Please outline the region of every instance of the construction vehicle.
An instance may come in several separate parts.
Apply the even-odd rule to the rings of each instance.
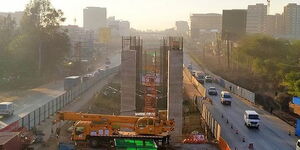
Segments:
[[[71,112],[57,112],[55,123],[66,120],[71,121],[75,121],[74,126],[72,133],[71,139],[77,143],[84,142],[88,143],[92,147],[98,147],[99,145],[112,143],[114,139],[120,138],[141,139],[152,139],[160,142],[163,144],[168,144],[169,134],[170,131],[174,130],[174,125],[175,125],[173,120],[167,120],[166,111],[159,111],[158,117],[151,117],[143,116],[145,117],[127,116],[108,115],[98,114],[94,114]]]

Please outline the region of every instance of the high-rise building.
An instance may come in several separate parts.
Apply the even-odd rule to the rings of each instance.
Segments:
[[[97,31],[97,32],[101,29],[99,28],[103,28],[107,26],[107,15],[106,8],[94,7],[88,7],[83,10],[83,27],[87,29]]]
[[[246,32],[249,33],[263,33],[264,29],[264,22],[266,18],[267,14],[267,5],[261,4],[258,4],[254,5],[249,5],[248,8],[247,13],[247,17]]]
[[[239,9],[235,9],[231,10],[223,10],[222,25],[222,39],[226,40],[230,40],[234,41],[239,39],[246,34],[246,26],[247,10]]]
[[[222,15],[220,14],[208,13],[210,14],[193,14],[190,16],[191,24],[191,35],[192,39],[200,39],[201,37],[201,32],[209,32],[213,30],[216,31],[221,31],[222,23]]]
[[[130,34],[130,22],[128,21],[120,21],[119,28],[119,32],[120,36],[129,36]]]
[[[284,7],[283,20],[284,18],[284,29],[285,37],[291,39],[299,39],[300,37],[300,5],[298,5],[295,3],[291,3]]]
[[[283,20],[283,16],[280,14],[277,14],[273,15],[269,15],[265,18],[264,31],[265,34],[270,35],[276,37],[283,37],[284,31]]]
[[[189,26],[187,21],[176,21],[175,26],[176,24],[176,30],[181,36],[188,35],[189,30]]]
[[[116,20],[114,16],[107,18],[107,26],[111,29],[112,33],[112,36],[116,37],[121,36],[129,36],[130,34],[130,23],[129,21],[117,20]]]

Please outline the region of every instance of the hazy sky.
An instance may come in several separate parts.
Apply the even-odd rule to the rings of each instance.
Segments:
[[[74,18],[78,19],[76,25],[82,26],[82,16],[83,8],[90,6],[101,7],[106,7],[107,9],[108,16],[116,16],[117,19],[127,20],[131,22],[131,26],[135,28],[144,30],[148,29],[159,30],[174,27],[175,21],[178,20],[182,20],[189,21],[190,14],[195,13],[221,13],[223,9],[246,9],[248,4],[265,3],[265,5],[267,0],[50,0],[55,8],[62,9],[64,12],[67,20],[65,24],[74,24]],[[26,4],[29,0],[1,0],[0,12],[8,12],[19,11],[24,10]],[[283,7],[288,3],[296,3],[300,4],[300,0],[271,0],[271,14],[283,12]]]

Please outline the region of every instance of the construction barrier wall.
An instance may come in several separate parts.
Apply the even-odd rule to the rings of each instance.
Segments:
[[[206,106],[206,105],[202,104],[204,103],[199,103],[199,105],[203,105],[197,108],[199,109],[203,119],[204,119],[208,126],[210,130],[214,137],[215,138],[218,140],[220,139],[221,129],[221,127],[219,123],[215,120],[213,116],[209,111]],[[200,109],[198,108],[202,108],[202,110]]]
[[[255,93],[252,92],[246,89],[232,83],[209,71],[210,70],[205,69],[205,73],[206,73],[213,77],[218,84],[229,91],[249,101],[253,103],[255,103]]]
[[[58,111],[75,99],[77,98],[100,81],[101,80],[110,75],[118,72],[119,70],[119,66],[116,67],[112,68],[111,68],[99,73],[98,75],[88,80],[83,82],[79,85],[66,92],[39,106],[34,111],[30,112],[28,112],[25,116],[18,119],[12,123],[1,129],[0,128],[0,132],[7,132],[12,131],[21,127],[28,128],[26,129],[31,129],[35,127],[41,123],[43,121],[53,115]]]
[[[220,137],[219,141],[218,145],[219,143],[218,147],[219,145],[220,150],[231,150],[229,146],[225,140],[221,137]]]
[[[197,80],[190,72],[185,66],[183,70],[184,72],[184,73],[187,77],[192,83],[195,87],[200,93],[203,97],[206,97],[206,90],[204,86],[200,83],[197,81]]]
[[[196,105],[201,114],[201,115],[209,129],[213,135],[217,140],[220,138],[221,128],[220,124],[214,119],[212,115],[204,104],[203,101],[199,100],[201,101],[196,101]],[[206,91],[207,91],[205,87],[200,83],[196,80],[196,79],[185,66],[183,70],[184,71],[184,75],[190,80],[195,87],[200,93],[203,96],[201,97],[205,97],[206,95]]]

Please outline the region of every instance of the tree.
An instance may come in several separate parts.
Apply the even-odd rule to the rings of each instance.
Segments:
[[[27,34],[31,36],[32,41],[34,46],[33,49],[35,57],[35,62],[37,66],[41,66],[41,70],[45,74],[53,73],[57,72],[59,66],[61,66],[66,53],[69,51],[70,47],[69,40],[67,35],[64,31],[60,30],[60,25],[65,19],[61,10],[57,10],[53,8],[49,0],[31,0],[27,5],[23,19],[22,24],[22,28],[23,34]]]
[[[9,55],[8,48],[9,44],[11,40],[15,37],[16,33],[16,25],[15,21],[11,16],[11,15],[6,16],[8,17],[2,17],[4,18],[0,19],[0,78],[7,78],[9,75],[9,71],[8,69],[10,68],[9,64],[10,64],[12,60],[7,56]]]
[[[282,83],[288,87],[288,93],[295,96],[300,96],[300,72],[292,72],[288,73],[285,77],[285,81]]]

